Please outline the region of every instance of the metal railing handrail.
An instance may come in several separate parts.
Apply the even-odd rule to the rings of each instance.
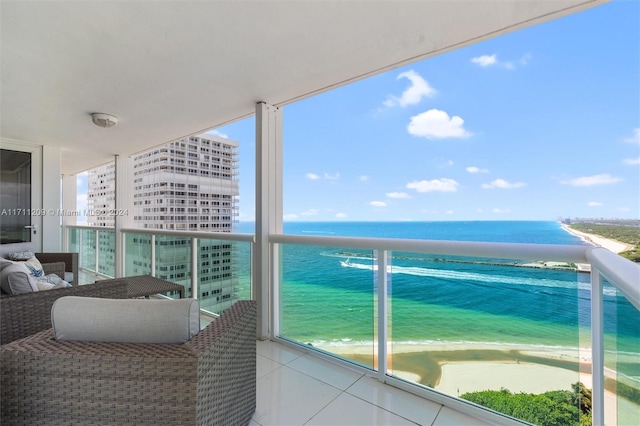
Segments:
[[[587,261],[612,285],[635,307],[640,311],[640,266],[627,259],[601,247],[590,248],[587,252]]]
[[[220,240],[246,242],[255,243],[255,235],[251,234],[229,233],[216,232],[194,231],[162,230],[139,229],[135,228],[123,228],[120,232],[127,233],[132,233],[148,235],[160,235],[191,238]]]
[[[250,242],[255,243],[255,236],[252,234],[228,233],[200,231],[163,230],[157,230],[133,228],[122,228],[121,233],[132,233],[148,235],[163,235],[181,237],[204,239],[225,240],[231,241]],[[111,231],[115,232],[115,227],[92,226],[86,225],[65,225],[66,228],[80,229],[85,230]]]
[[[348,237],[318,236],[307,236],[278,234],[269,236],[270,243],[308,245],[362,249],[410,252],[492,258],[497,258],[527,260],[549,260],[580,263],[588,263],[586,254],[590,247],[585,246],[542,244],[480,242],[436,240]]]
[[[66,225],[63,227],[70,229],[94,230],[101,231],[110,231],[115,232],[115,227],[97,226],[83,225],[79,225],[75,224],[77,225]]]

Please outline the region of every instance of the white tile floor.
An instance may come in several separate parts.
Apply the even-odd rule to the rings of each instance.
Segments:
[[[267,341],[257,341],[257,407],[250,426],[263,426],[310,425],[317,426],[388,425],[486,425],[487,423],[393,387],[380,383],[375,379],[303,352],[278,343]]]

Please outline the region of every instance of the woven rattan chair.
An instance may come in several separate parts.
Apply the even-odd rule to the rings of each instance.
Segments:
[[[54,273],[65,280],[65,272],[72,274],[73,278],[68,280],[73,286],[78,285],[78,253],[53,252],[45,253],[34,253],[37,259],[41,262],[45,274]],[[0,245],[0,257],[5,257],[8,253],[23,251],[33,251],[34,244],[27,242],[25,243],[13,243]]]
[[[0,346],[1,424],[26,424],[61,425],[77,424],[242,425],[249,423],[256,406],[256,301],[239,301],[185,344],[148,344],[54,341],[52,329]]]
[[[0,344],[5,344],[51,328],[51,308],[57,299],[64,296],[73,296],[96,297],[123,299],[127,299],[127,285],[125,281],[118,279],[114,279],[93,284],[14,295],[1,295],[0,300]]]

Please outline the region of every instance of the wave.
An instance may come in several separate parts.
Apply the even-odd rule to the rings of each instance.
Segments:
[[[426,339],[424,340],[415,340],[393,341],[392,345],[419,346],[439,345],[454,346],[493,346],[503,348],[517,348],[521,350],[551,350],[556,351],[560,350],[571,351],[589,351],[591,348],[585,348],[572,346],[532,344],[495,341],[472,341],[462,340],[454,341]],[[322,339],[312,340],[309,343],[315,346],[365,346],[377,347],[377,342],[372,340],[354,340],[348,337],[343,337],[329,340]]]
[[[574,281],[568,281],[540,278],[494,275],[450,270],[416,267],[388,266],[386,271],[392,274],[402,274],[415,276],[455,280],[473,281],[484,283],[520,285],[535,287],[560,288],[584,290],[591,291],[591,284]],[[340,262],[342,266],[352,268],[373,271],[377,271],[377,265],[354,263],[348,260]],[[604,287],[604,295],[614,297],[617,295],[616,288]]]
[[[460,340],[456,341],[438,340],[426,339],[428,340],[415,340],[395,341],[391,342],[393,346],[419,346],[442,345],[453,348],[461,346],[493,347],[502,349],[526,351],[526,350],[561,351],[580,353],[590,353],[591,347],[585,347],[521,343],[494,341],[474,341]],[[314,346],[324,347],[355,346],[368,346],[377,348],[377,342],[370,340],[354,340],[348,337],[328,340],[320,339],[310,341],[309,343]],[[614,355],[640,356],[640,352],[635,352],[612,350],[605,350],[605,353],[616,354]]]
[[[326,231],[308,230],[302,230],[301,233],[306,234],[312,234],[331,235],[335,235],[335,232],[330,231]]]

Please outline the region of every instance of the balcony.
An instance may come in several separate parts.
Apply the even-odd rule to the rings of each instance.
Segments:
[[[255,114],[255,236],[188,232],[187,220],[174,225],[183,232],[156,232],[133,229],[133,217],[115,216],[113,228],[75,227],[75,218],[51,216],[31,218],[44,251],[79,251],[85,280],[155,273],[184,286],[212,313],[248,296],[259,301],[259,401],[254,423],[328,424],[354,413],[353,423],[401,423],[405,420],[419,424],[512,424],[518,421],[459,399],[467,384],[455,378],[445,386],[434,373],[442,363],[455,361],[441,353],[423,373],[406,368],[407,359],[422,351],[427,342],[468,340],[483,324],[468,317],[455,292],[422,283],[415,290],[406,290],[416,275],[406,274],[416,267],[434,269],[444,258],[450,275],[436,279],[451,280],[459,293],[470,291],[485,319],[494,321],[511,343],[550,346],[543,328],[531,330],[519,341],[515,326],[536,312],[549,318],[562,318],[567,324],[555,326],[563,340],[573,342],[566,357],[551,367],[567,372],[566,381],[588,380],[593,387],[593,424],[624,424],[638,412],[637,405],[628,406],[628,394],[638,394],[638,349],[625,333],[638,322],[638,267],[598,248],[293,236],[283,233],[283,108],[296,102],[369,77],[521,29],[608,3],[606,0],[567,0],[562,2],[468,2],[463,9],[456,2],[405,2],[401,8],[391,2],[335,2],[330,7],[317,2],[183,2],[178,9],[171,1],[151,4],[99,3],[79,6],[71,1],[53,4],[7,1],[2,7],[2,147],[32,154],[33,209],[76,209],[76,173],[113,161],[116,207],[132,206],[132,185],[122,183],[137,175],[129,168],[134,156],[162,143],[216,129]],[[488,262],[498,259],[495,274],[509,278],[516,271],[508,263],[544,260],[587,264],[592,271],[548,288],[567,297],[545,298],[543,304],[528,306],[506,298],[504,311],[499,311],[486,300],[502,289],[503,281],[489,282],[481,289]],[[309,262],[298,254],[310,250],[329,254],[320,260],[330,262],[339,274],[336,282],[356,286],[351,301],[329,297],[337,294],[335,284],[305,277],[319,263]],[[448,331],[458,339],[446,340],[438,327],[425,328],[420,351],[409,350],[414,342],[405,336],[414,320],[449,320]],[[539,366],[541,359],[517,346],[518,356],[506,360],[505,370],[515,379],[526,377],[515,370],[527,365]],[[334,332],[320,316],[340,314],[355,328],[334,342]],[[90,111],[114,112],[121,120],[115,129],[99,129],[91,124]],[[184,160],[156,166],[181,175],[179,185],[195,177]],[[229,164],[231,154],[212,148],[206,161]],[[428,312],[413,309],[417,298],[437,298]],[[317,320],[310,336],[298,320],[301,312]],[[290,405],[311,388],[319,398],[309,404]],[[383,157],[389,150],[388,140],[366,146]],[[295,287],[296,282],[322,290],[305,296]],[[228,251],[234,262],[224,265],[212,254]],[[234,216],[240,211],[231,199],[222,203]],[[186,144],[174,144],[180,156],[187,158]],[[462,287],[460,276],[467,276],[475,286]],[[324,124],[325,117],[312,111],[315,119]],[[234,165],[224,173],[239,176]],[[513,293],[523,281],[509,283]],[[174,201],[165,197],[159,200],[172,207]],[[269,383],[284,384],[279,393]],[[566,138],[561,144],[568,145],[579,138]]]
[[[479,423],[511,424],[516,421],[458,398],[464,393],[478,390],[507,388],[514,392],[542,393],[525,383],[539,381],[539,375],[550,376],[560,389],[578,381],[593,389],[593,424],[631,424],[640,411],[636,396],[640,386],[637,375],[640,356],[635,328],[639,314],[638,266],[600,247],[521,244],[285,235],[281,234],[268,237],[275,279],[268,290],[274,309],[264,308],[261,320],[272,332],[270,339],[259,342],[259,375],[277,375],[258,382],[258,410],[253,420],[273,424],[275,418],[322,424],[356,399],[359,415],[395,420],[395,415],[420,424],[437,424],[448,416],[469,416]],[[250,297],[260,301],[262,289],[256,286],[255,236],[249,234],[157,232],[123,228],[120,246],[94,242],[115,240],[115,230],[69,226],[69,240],[79,251],[82,268],[107,276],[112,268],[100,267],[100,259],[114,259],[116,252],[126,253],[127,261],[140,260],[125,267],[126,275],[179,272],[181,279],[164,278],[186,286],[188,296],[197,295],[206,311],[217,312],[237,300]],[[202,257],[213,247],[232,260],[227,277],[204,284],[197,276],[216,256]],[[290,404],[291,393],[299,393],[300,372],[327,400],[313,398],[300,414]],[[487,300],[493,295],[504,299],[528,286],[537,286],[539,304],[519,305],[515,297],[502,304]],[[527,262],[541,259],[554,260],[559,275],[572,278],[539,279],[539,266]],[[504,336],[503,344],[488,345],[480,335],[486,327],[497,327]],[[335,266],[339,279],[328,283],[312,273],[324,263]],[[372,387],[392,399],[404,402],[392,406],[358,393]],[[472,316],[456,295],[462,291],[476,300],[474,308],[482,314]],[[557,323],[521,328],[530,317],[553,319]],[[562,270],[575,267],[574,263],[589,264],[592,273]],[[418,299],[433,299],[428,310],[415,308]],[[345,324],[339,329],[328,318],[340,317]],[[432,284],[434,279],[450,280],[445,288]],[[414,417],[412,406],[431,410]],[[272,391],[273,381],[286,384],[278,392]],[[422,371],[412,359],[423,356]],[[225,292],[232,295],[230,301],[218,299]],[[499,380],[490,373],[504,371]],[[159,254],[161,246],[173,248]],[[335,374],[340,385],[330,381]],[[346,299],[346,290],[355,295]]]

